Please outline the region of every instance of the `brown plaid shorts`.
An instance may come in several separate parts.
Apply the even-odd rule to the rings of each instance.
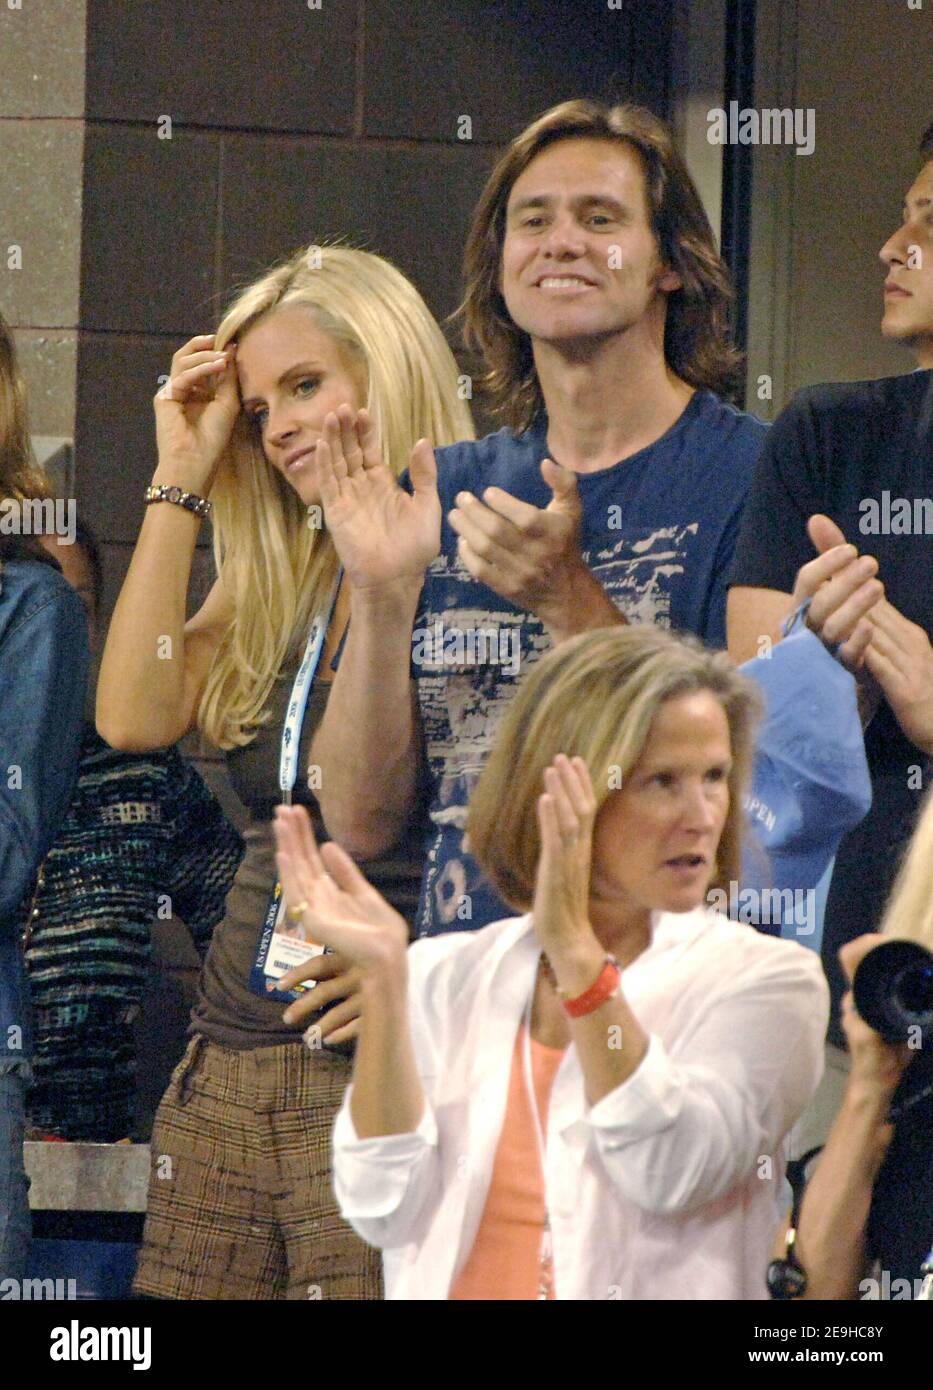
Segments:
[[[174,1073],[157,1113],[151,1141],[152,1163],[145,1228],[135,1284],[137,1294],[185,1300],[236,1299],[381,1299],[381,1254],[363,1243],[339,1216],[331,1184],[331,1127],[350,1078],[351,1062],[336,1053],[312,1052],[300,1043],[243,1051],[227,1050],[195,1035]]]

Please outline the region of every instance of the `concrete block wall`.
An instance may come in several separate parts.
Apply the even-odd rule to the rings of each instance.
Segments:
[[[557,101],[578,95],[637,99],[667,115],[671,24],[666,0],[290,0],[23,0],[0,2],[0,308],[14,327],[27,379],[33,433],[74,437],[77,505],[101,539],[106,573],[105,619],[113,608],[142,518],[142,494],[155,465],[151,399],[174,351],[192,334],[212,330],[235,287],[303,245],[339,236],[391,258],[414,280],[439,319],[449,315],[460,299],[460,258],[471,211],[496,153],[529,120]],[[179,923],[157,924],[153,973],[139,1028],[142,1132],[179,1053],[197,961]],[[219,762],[185,743],[235,821],[243,821]],[[202,529],[188,601],[193,611],[212,582],[208,527]]]

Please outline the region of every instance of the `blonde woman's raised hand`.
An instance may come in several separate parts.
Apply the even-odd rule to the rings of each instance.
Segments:
[[[408,941],[408,924],[369,883],[343,849],[331,841],[318,848],[307,811],[301,806],[278,806],[273,827],[277,846],[276,863],[288,907],[302,910],[302,921],[313,941],[332,948],[364,976],[398,965],[404,959]],[[288,975],[279,984],[287,989]]]
[[[173,357],[170,378],[154,397],[159,461],[157,473],[161,480],[179,484],[202,496],[207,496],[213,483],[220,458],[228,442],[240,409],[235,364],[235,343],[222,352],[214,350],[214,335],[199,335],[189,340]]]
[[[536,876],[532,914],[535,932],[544,950],[552,959],[579,946],[592,946],[596,939],[589,918],[589,901],[596,800],[588,769],[583,759],[559,754],[544,772],[545,792],[538,797],[537,810],[541,847]]]
[[[432,448],[426,440],[419,440],[411,454],[410,469],[413,495],[405,491],[383,459],[371,417],[365,409],[355,412],[347,404],[325,417],[323,432],[313,456],[312,470],[324,510],[326,523],[351,586],[358,590],[377,590],[396,581],[421,581],[428,564],[439,552],[441,511],[437,488],[436,465]]]

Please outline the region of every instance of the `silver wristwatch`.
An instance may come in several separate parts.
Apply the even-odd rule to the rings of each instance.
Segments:
[[[212,503],[208,500],[174,485],[147,486],[144,496],[147,504],[165,501],[181,506],[202,518],[209,516],[212,509]]]

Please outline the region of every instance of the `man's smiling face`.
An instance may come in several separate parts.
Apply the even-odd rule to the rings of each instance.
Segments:
[[[508,202],[499,283],[508,311],[515,324],[540,342],[567,343],[619,333],[641,322],[650,313],[659,314],[663,322],[664,293],[680,286],[679,276],[662,265],[651,224],[643,170],[637,153],[624,143],[590,138],[569,138],[550,145],[534,158],[513,185]]]

